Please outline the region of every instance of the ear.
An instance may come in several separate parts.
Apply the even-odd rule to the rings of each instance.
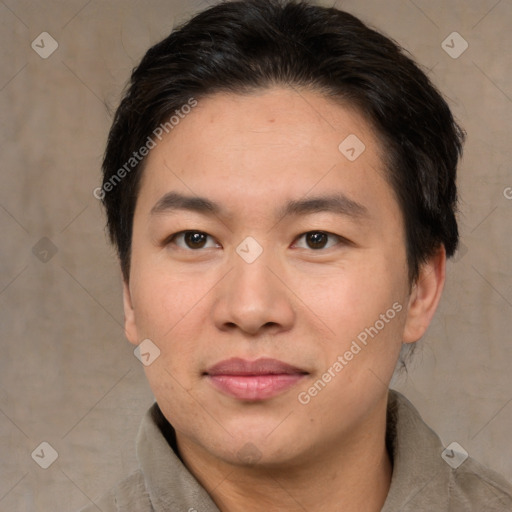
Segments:
[[[135,314],[132,303],[130,290],[129,285],[123,278],[123,299],[125,322],[125,334],[128,341],[134,345],[138,345],[139,343],[136,324],[135,319]]]
[[[446,263],[446,250],[442,244],[435,254],[426,263],[421,266],[419,277],[413,285],[409,299],[407,316],[404,329],[403,340],[404,343],[412,343],[418,341],[425,333],[433,317],[439,303],[442,293],[445,281]]]

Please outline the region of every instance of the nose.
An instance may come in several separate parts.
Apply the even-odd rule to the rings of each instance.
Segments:
[[[269,256],[270,251],[265,251],[254,261],[249,263],[235,253],[230,262],[234,268],[227,274],[216,289],[216,295],[213,308],[213,318],[217,328],[224,331],[238,329],[249,335],[264,334],[274,334],[291,329],[295,319],[295,312],[291,299],[293,294],[286,285],[286,277],[279,265],[272,261]]]

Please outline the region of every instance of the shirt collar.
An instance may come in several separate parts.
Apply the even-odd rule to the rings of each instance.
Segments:
[[[402,394],[394,390],[389,390],[388,397],[386,442],[393,459],[393,470],[390,488],[381,512],[412,511],[448,510],[449,497],[448,488],[451,473],[451,469],[441,456],[443,449],[442,442],[436,433],[425,423],[416,409]]]

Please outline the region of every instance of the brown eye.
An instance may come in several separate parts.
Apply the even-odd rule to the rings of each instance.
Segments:
[[[311,232],[306,234],[306,238],[307,242],[311,248],[317,249],[319,248],[323,248],[327,242],[328,238],[327,234],[322,232]]]
[[[199,232],[189,231],[184,233],[184,240],[188,247],[195,249],[201,248],[205,245],[207,237],[206,233]]]
[[[308,249],[312,249],[316,250],[329,248],[339,243],[342,238],[336,235],[327,232],[319,231],[310,231],[300,236],[299,239],[305,239],[305,244],[299,247]],[[334,240],[329,246],[329,239]]]
[[[187,230],[189,231],[183,231],[176,233],[167,239],[165,243],[167,245],[175,245],[182,249],[189,250],[197,250],[205,248],[210,248],[207,246],[208,238],[212,238],[208,234],[200,231]],[[216,247],[215,243],[209,247]]]

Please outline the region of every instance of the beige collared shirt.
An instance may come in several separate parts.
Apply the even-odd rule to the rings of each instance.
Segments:
[[[413,405],[400,392],[389,390],[387,429],[387,442],[393,457],[393,471],[391,484],[387,498],[381,512],[512,512],[512,486],[503,477],[478,463],[469,457],[456,468],[456,460],[450,465],[441,456],[444,448],[437,434],[427,426]],[[182,463],[177,455],[173,428],[165,419],[155,401],[142,420],[136,442],[139,469],[122,481],[96,504],[102,512],[220,512],[206,491]],[[80,512],[97,512],[98,508],[92,504]],[[457,457],[452,451],[447,451],[448,459]]]

